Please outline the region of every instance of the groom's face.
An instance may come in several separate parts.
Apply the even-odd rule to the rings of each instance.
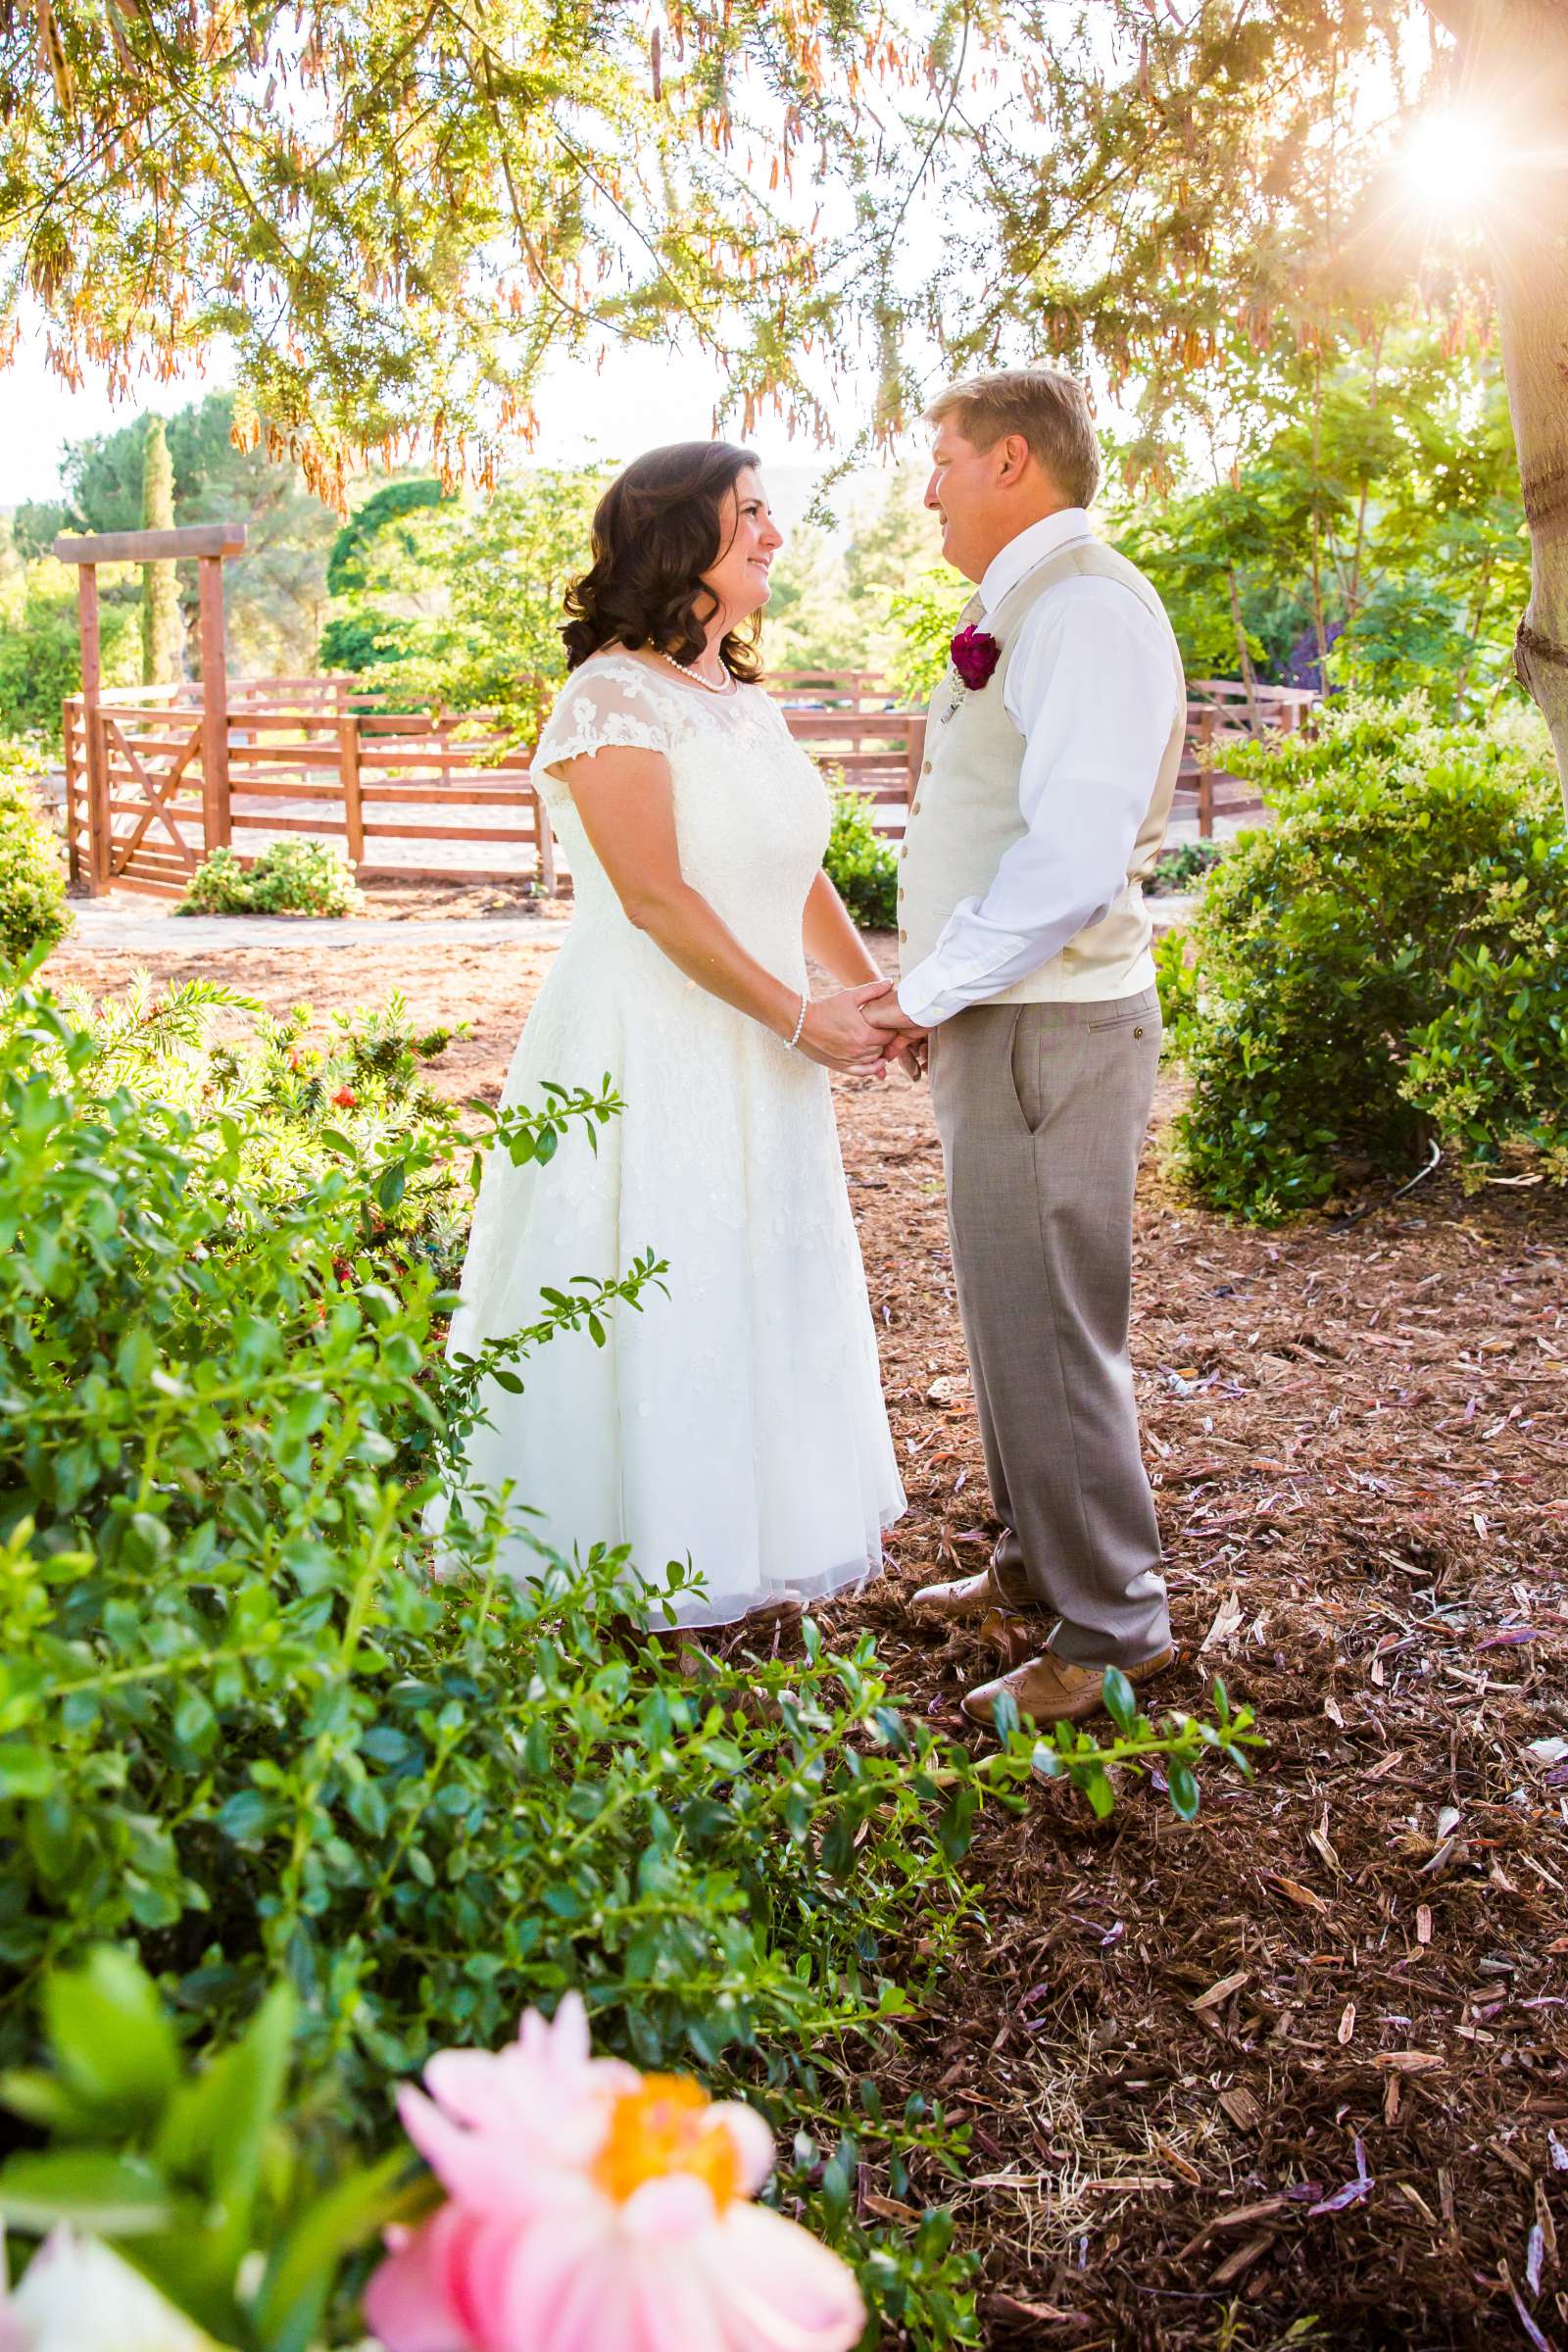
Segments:
[[[939,424],[932,447],[932,471],[925,496],[925,506],[940,516],[943,528],[942,551],[947,561],[971,581],[979,582],[995,555],[1017,527],[1004,488],[1009,476],[1009,438],[1004,436],[987,450],[979,449],[949,421]]]

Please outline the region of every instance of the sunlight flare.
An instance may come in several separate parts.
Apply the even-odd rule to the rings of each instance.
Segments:
[[[1408,130],[1399,152],[1399,171],[1412,196],[1427,212],[1451,219],[1469,218],[1484,209],[1494,186],[1503,161],[1503,147],[1494,125],[1485,118],[1453,110],[1446,110],[1418,118]]]

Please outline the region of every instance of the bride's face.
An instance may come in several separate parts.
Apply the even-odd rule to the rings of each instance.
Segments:
[[[783,543],[783,536],[773,521],[759,470],[747,466],[726,496],[721,515],[721,553],[713,565],[701,576],[719,601],[720,611],[716,623],[721,633],[736,626],[766,604],[770,593],[769,570],[774,557]]]

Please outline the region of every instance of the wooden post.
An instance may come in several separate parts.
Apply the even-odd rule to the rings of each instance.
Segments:
[[[221,556],[203,556],[199,562],[199,612],[202,675],[202,753],[204,847],[207,853],[232,842],[228,770],[228,722]]]
[[[1198,749],[1199,771],[1198,782],[1198,815],[1200,839],[1211,839],[1213,830],[1213,782],[1212,750],[1218,714],[1214,707],[1208,704],[1200,712],[1199,724]]]
[[[357,871],[365,858],[365,837],[360,757],[359,718],[340,702],[338,719],[339,757],[348,858]]]
[[[83,748],[85,768],[88,856],[85,886],[89,896],[105,895],[112,880],[112,823],[109,803],[106,751],[100,707],[101,671],[98,584],[95,564],[83,564],[78,572],[78,620],[82,683]]]

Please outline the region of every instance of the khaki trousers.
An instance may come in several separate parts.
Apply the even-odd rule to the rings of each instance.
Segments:
[[[1157,991],[1120,1001],[974,1006],[938,1025],[931,1036],[930,1080],[945,1162],[954,1264],[994,1506],[1006,1531],[996,1553],[1003,1584],[1028,1592],[1058,1620],[1049,1645],[1073,1663],[1134,1665],[1155,1654],[1170,1639],[1157,1523],[1141,1450],[1128,1343],[1134,1182],[1161,1052]]]

